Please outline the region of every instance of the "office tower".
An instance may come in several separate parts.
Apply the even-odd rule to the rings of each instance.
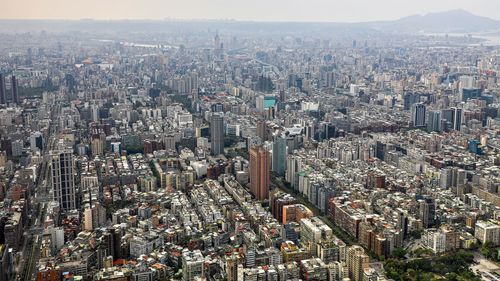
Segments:
[[[5,104],[7,103],[6,96],[5,81],[5,77],[3,73],[0,73],[0,104]]]
[[[405,93],[403,97],[403,102],[404,110],[410,110],[412,105],[419,102],[420,98],[420,95],[416,93],[411,93],[407,92],[409,93]]]
[[[211,147],[212,153],[213,155],[217,155],[224,154],[224,120],[222,116],[218,114],[213,114],[211,117],[210,121],[211,141]]]
[[[426,116],[426,107],[425,105],[421,103],[417,103],[417,104],[412,105],[412,109],[411,114],[412,125],[415,127],[421,127],[425,126]]]
[[[453,121],[452,119],[453,129],[457,131],[461,131],[462,119],[462,109],[460,108],[452,108],[453,112],[452,115]]]
[[[268,151],[261,147],[255,147],[250,149],[250,189],[253,195],[259,200],[264,200],[268,199],[269,195],[270,169],[270,159]]]
[[[217,33],[214,39],[214,56],[216,60],[219,60],[223,59],[223,50],[224,48],[220,38],[218,34]]]
[[[182,280],[185,281],[191,281],[198,280],[198,278],[203,279],[204,275],[204,258],[200,250],[188,251],[190,250],[185,249],[182,254],[182,271],[183,275]]]
[[[460,88],[459,97],[460,101],[464,101],[465,102],[469,100],[470,99],[476,99],[481,97],[482,93],[482,89],[480,88],[462,88],[461,90]]]
[[[273,144],[272,157],[272,171],[278,174],[278,175],[283,176],[286,170],[286,165],[287,161],[286,156],[286,141],[285,139],[281,137],[277,137],[274,142]]]
[[[397,225],[399,228],[403,233],[403,237],[406,238],[408,234],[408,216],[406,212],[403,209],[399,208],[396,210],[397,214]]]
[[[103,155],[104,151],[105,141],[102,140],[99,135],[95,135],[92,137],[91,144],[91,148],[92,156],[96,156]]]
[[[426,198],[418,200],[419,204],[419,212],[420,218],[425,229],[426,228],[427,228],[433,225],[434,225],[435,211],[435,206],[434,199],[430,198]]]
[[[39,151],[43,150],[43,136],[41,132],[35,132],[30,135],[30,148],[32,151],[41,150]]]
[[[369,257],[365,254],[364,249],[360,246],[353,246],[348,249],[347,263],[348,267],[349,278],[353,281],[363,281],[363,274],[365,268],[366,270],[369,266]]]
[[[60,204],[60,209],[66,211],[76,209],[76,195],[74,177],[73,157],[71,149],[63,149],[61,150],[51,151],[50,155],[51,157],[51,177],[54,200]]]
[[[266,121],[262,120],[258,120],[260,121],[257,121],[256,130],[256,134],[261,140],[263,142],[267,140],[267,125]]]
[[[221,42],[219,34],[217,33],[214,39],[214,49],[217,50],[221,48]]]
[[[102,246],[103,246],[107,254],[107,255],[112,256],[115,260],[123,257],[122,252],[121,241],[122,237],[122,233],[120,229],[116,229],[112,227],[109,227],[103,234],[102,243],[103,241]]]
[[[427,130],[430,132],[440,132],[442,131],[441,120],[441,112],[439,111],[430,111],[428,115]]]
[[[18,88],[18,83],[16,78],[13,74],[11,77],[11,83],[12,99],[12,103],[16,104],[17,105],[21,102],[19,101]]]

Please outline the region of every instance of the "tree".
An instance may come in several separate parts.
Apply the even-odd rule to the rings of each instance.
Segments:
[[[407,253],[407,252],[404,248],[398,247],[400,248],[395,248],[392,254],[393,256],[394,257],[398,259],[404,259],[404,258]]]

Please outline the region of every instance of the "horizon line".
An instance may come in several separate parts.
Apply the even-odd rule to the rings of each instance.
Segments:
[[[399,17],[394,19],[377,19],[362,21],[353,21],[313,20],[270,20],[248,19],[220,18],[173,18],[169,17],[149,19],[145,18],[111,18],[107,19],[101,18],[76,18],[72,19],[64,18],[0,18],[0,21],[66,21],[81,22],[85,21],[108,22],[122,22],[127,21],[134,22],[132,21],[141,22],[231,22],[254,23],[319,23],[342,24],[359,24],[374,23],[398,21],[405,18],[417,16],[425,16],[434,14],[447,13],[455,11],[461,11],[477,17],[481,17],[497,21],[500,21],[500,19],[475,14],[465,9],[457,8],[458,9],[453,9],[424,13],[417,13]]]

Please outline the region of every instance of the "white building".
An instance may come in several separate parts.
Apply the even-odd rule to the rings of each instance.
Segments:
[[[64,231],[63,227],[52,227],[51,229],[50,227],[51,243],[52,253],[55,253],[64,246],[65,241],[64,240]]]
[[[484,244],[489,242],[490,243],[494,246],[500,245],[500,224],[499,226],[496,222],[490,221],[479,221],[476,223],[475,230],[475,235],[474,235],[480,242]]]
[[[188,251],[190,250],[185,249],[182,254],[182,266],[183,276],[182,281],[191,281],[196,280],[204,277],[204,258],[200,250]]]
[[[435,229],[426,229],[423,234],[421,240],[424,245],[425,246],[430,249],[435,253],[441,253],[446,251],[446,235],[442,231]]]

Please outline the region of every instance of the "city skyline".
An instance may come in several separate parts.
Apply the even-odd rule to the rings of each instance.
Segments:
[[[484,0],[395,1],[279,0],[268,1],[188,0],[181,2],[166,0],[123,1],[5,0],[0,16],[27,20],[0,20],[0,233],[0,280],[37,281],[196,281],[284,281],[497,280],[500,275],[500,44],[499,4]]]
[[[223,0],[208,1],[190,0],[181,2],[173,1],[147,0],[139,2],[111,0],[103,3],[97,0],[68,2],[59,0],[48,0],[42,1],[22,0],[20,1],[7,1],[0,12],[0,19],[33,19],[74,20],[86,19],[105,20],[162,20],[166,19],[181,20],[222,20],[288,22],[343,22],[350,23],[394,20],[414,15],[421,15],[459,9],[464,10],[479,16],[500,20],[500,16],[496,13],[500,8],[500,2],[494,2],[485,0],[473,1],[460,0],[456,1],[448,0],[442,0],[436,1],[427,0],[416,2],[407,0],[399,1],[386,0],[374,1],[359,0],[353,1],[336,1],[316,0],[310,1],[294,0],[290,1],[280,0],[269,2],[262,0],[248,2],[239,0],[235,1]]]

